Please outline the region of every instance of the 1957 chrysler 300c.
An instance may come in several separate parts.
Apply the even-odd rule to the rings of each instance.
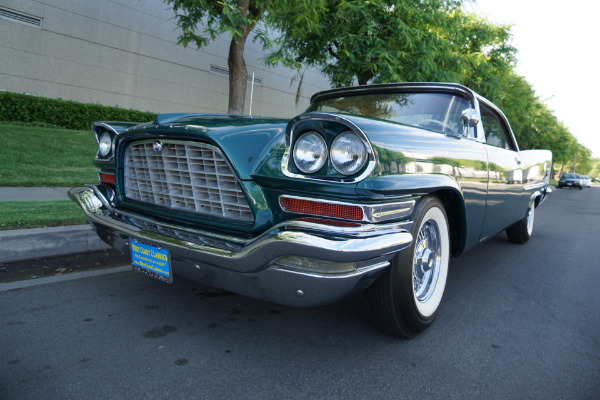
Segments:
[[[465,86],[429,82],[364,86],[330,90],[315,94],[307,111],[291,120],[229,115],[201,114],[159,114],[153,122],[143,124],[98,122],[92,126],[100,147],[93,163],[99,168],[100,183],[70,190],[70,197],[79,203],[100,237],[115,248],[130,251],[134,268],[168,283],[176,275],[244,295],[292,306],[314,306],[336,301],[351,293],[363,290],[374,324],[393,334],[412,337],[430,325],[440,309],[447,279],[449,259],[505,230],[510,241],[524,244],[532,234],[535,209],[546,196],[552,157],[548,150],[520,151],[505,116],[498,108]]]

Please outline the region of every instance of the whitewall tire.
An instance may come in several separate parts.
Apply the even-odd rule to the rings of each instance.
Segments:
[[[417,205],[413,214],[413,226],[411,232],[413,236],[413,242],[410,247],[397,254],[392,261],[390,267],[367,289],[365,296],[369,311],[374,323],[382,329],[392,334],[410,338],[427,328],[433,321],[437,315],[441,306],[446,285],[450,253],[450,243],[448,219],[441,201],[437,197],[430,196],[422,199]]]

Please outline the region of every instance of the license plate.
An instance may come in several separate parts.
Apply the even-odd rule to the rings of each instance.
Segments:
[[[137,271],[166,283],[171,283],[173,282],[170,264],[170,259],[168,251],[159,247],[136,241],[138,240],[130,239],[130,246],[133,269]]]

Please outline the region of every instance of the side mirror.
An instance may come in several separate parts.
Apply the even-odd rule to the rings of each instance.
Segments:
[[[480,121],[480,115],[476,110],[472,108],[468,108],[463,111],[461,115],[461,121],[463,129],[463,136],[470,137],[475,137],[475,128]]]

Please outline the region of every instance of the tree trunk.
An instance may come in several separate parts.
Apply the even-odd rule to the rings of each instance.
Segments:
[[[247,73],[246,64],[243,56],[245,44],[249,31],[240,36],[233,38],[230,45],[228,61],[229,71],[229,98],[228,113],[233,114],[243,114],[246,92],[248,74]]]
[[[228,113],[233,114],[244,114],[244,108],[248,75],[244,58],[244,50],[246,41],[253,27],[254,29],[255,21],[247,24],[241,34],[232,38],[230,45],[228,60],[229,72],[229,98]],[[265,11],[256,8],[254,3],[250,8],[250,0],[237,0],[237,6],[242,17],[247,20],[249,11],[256,21]]]
[[[375,77],[375,75],[371,72],[367,70],[364,70],[357,72],[356,77],[359,85],[367,85],[369,81]]]
[[[558,175],[559,179],[561,175],[562,176],[563,171],[564,167],[564,163],[561,163],[561,164]]]
[[[369,73],[361,73],[357,74],[357,80],[359,85],[367,85],[369,80],[374,77],[373,76],[373,75]]]

